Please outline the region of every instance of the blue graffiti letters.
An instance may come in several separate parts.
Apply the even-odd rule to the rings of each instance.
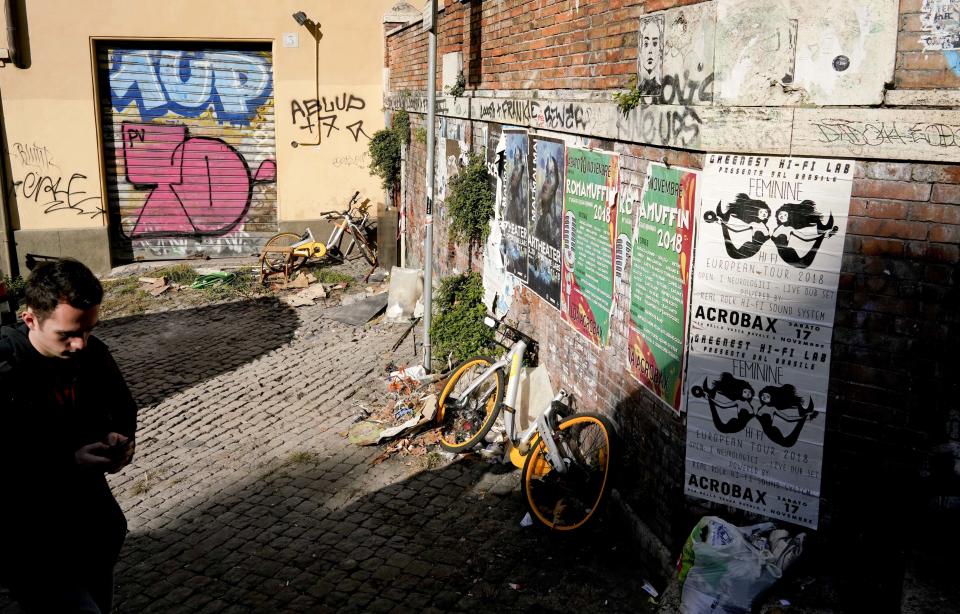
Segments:
[[[161,117],[170,111],[182,117],[196,117],[212,108],[217,120],[224,123],[249,124],[272,93],[272,76],[268,59],[256,52],[221,51],[131,50],[116,50],[111,54],[109,80],[113,109],[120,111],[135,103],[142,119],[147,121]]]

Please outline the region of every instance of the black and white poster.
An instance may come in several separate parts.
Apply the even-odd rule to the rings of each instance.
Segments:
[[[528,235],[527,231],[530,189],[529,191],[528,135],[526,130],[504,129],[506,143],[503,186],[504,192],[503,248],[506,270],[524,282],[527,282]]]
[[[688,417],[685,493],[797,524],[817,528],[819,512],[820,480],[836,297],[852,184],[854,162],[847,160],[708,154],[703,172],[695,251],[685,398]]]
[[[556,309],[560,309],[561,226],[564,198],[564,175],[565,145],[562,140],[533,136],[530,147],[531,189],[527,231],[528,239],[527,286]]]

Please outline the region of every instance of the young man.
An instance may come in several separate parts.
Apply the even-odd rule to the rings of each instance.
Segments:
[[[88,268],[73,259],[40,263],[27,281],[24,302],[26,309],[19,325],[0,328],[0,486],[0,580],[28,612],[107,613],[111,610],[114,566],[126,533],[125,519],[105,480],[105,472],[115,473],[132,461],[137,408],[120,372],[105,345],[90,334],[96,324],[103,288]]]

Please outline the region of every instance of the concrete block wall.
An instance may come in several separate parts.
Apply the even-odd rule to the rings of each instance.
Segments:
[[[923,513],[957,507],[960,481],[954,472],[955,452],[960,446],[956,341],[960,333],[960,164],[876,158],[837,154],[856,161],[834,331],[822,483],[821,536],[830,546],[824,560],[828,566],[846,559],[854,548],[867,563],[853,581],[853,592],[894,599],[902,574],[902,541],[887,542],[884,549],[870,543],[892,518],[912,519]],[[647,12],[699,3],[688,1],[604,1],[582,4],[576,17],[569,19],[574,2],[502,1],[448,5],[439,20],[441,52],[463,51],[469,96],[548,98],[559,90],[575,99],[606,100],[636,72],[638,19]],[[583,409],[601,411],[617,419],[626,444],[626,463],[621,475],[621,497],[661,548],[648,556],[664,575],[670,572],[663,552],[676,554],[694,521],[707,510],[744,523],[754,519],[726,508],[706,505],[682,495],[686,425],[626,375],[623,315],[614,318],[609,347],[594,349],[561,320],[558,312],[526,289],[521,289],[510,314],[540,343],[542,357],[556,386],[573,386]],[[894,87],[935,92],[937,101],[957,95],[939,88],[957,86],[944,53],[928,68],[918,69],[912,40],[917,38],[921,0],[902,0]],[[683,149],[587,134],[576,135],[577,143],[620,153],[621,186],[640,185],[649,162],[667,160],[671,165],[702,169],[705,149]],[[421,264],[426,147],[414,140],[408,149],[403,191],[409,213],[408,262]],[[407,63],[421,61],[402,53],[426,38],[417,25],[388,37],[392,92],[424,89],[424,74]],[[435,270],[439,276],[483,267],[481,256],[447,240],[442,202],[435,215]],[[482,152],[484,123],[475,117],[448,121],[466,121],[473,150]],[[412,126],[422,125],[425,115],[411,112]],[[456,29],[462,30],[462,47],[456,49]],[[722,142],[709,150],[724,151]]]

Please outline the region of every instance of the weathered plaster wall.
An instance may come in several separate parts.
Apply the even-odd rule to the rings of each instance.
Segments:
[[[94,209],[106,205],[99,108],[96,102],[97,66],[93,53],[94,39],[153,41],[209,41],[218,45],[258,40],[272,46],[274,107],[276,115],[276,188],[281,220],[316,218],[319,212],[341,206],[357,188],[376,202],[382,199],[378,181],[368,173],[367,138],[383,125],[382,101],[383,16],[395,1],[383,0],[359,3],[345,11],[329,0],[281,1],[268,4],[172,1],[160,8],[145,3],[108,0],[92,4],[57,0],[29,1],[27,16],[32,63],[25,71],[8,64],[0,70],[5,135],[13,182],[22,182],[33,172],[28,184],[48,176],[43,185],[60,183],[58,188],[37,191],[22,183],[11,190],[14,227],[19,229],[100,228],[108,221]],[[320,23],[322,36],[317,44],[309,32],[290,17],[299,9]],[[85,200],[84,215],[67,206],[48,211],[50,200],[68,200]],[[283,43],[284,33],[297,33],[299,46],[286,48]],[[294,140],[308,144],[293,148]]]

